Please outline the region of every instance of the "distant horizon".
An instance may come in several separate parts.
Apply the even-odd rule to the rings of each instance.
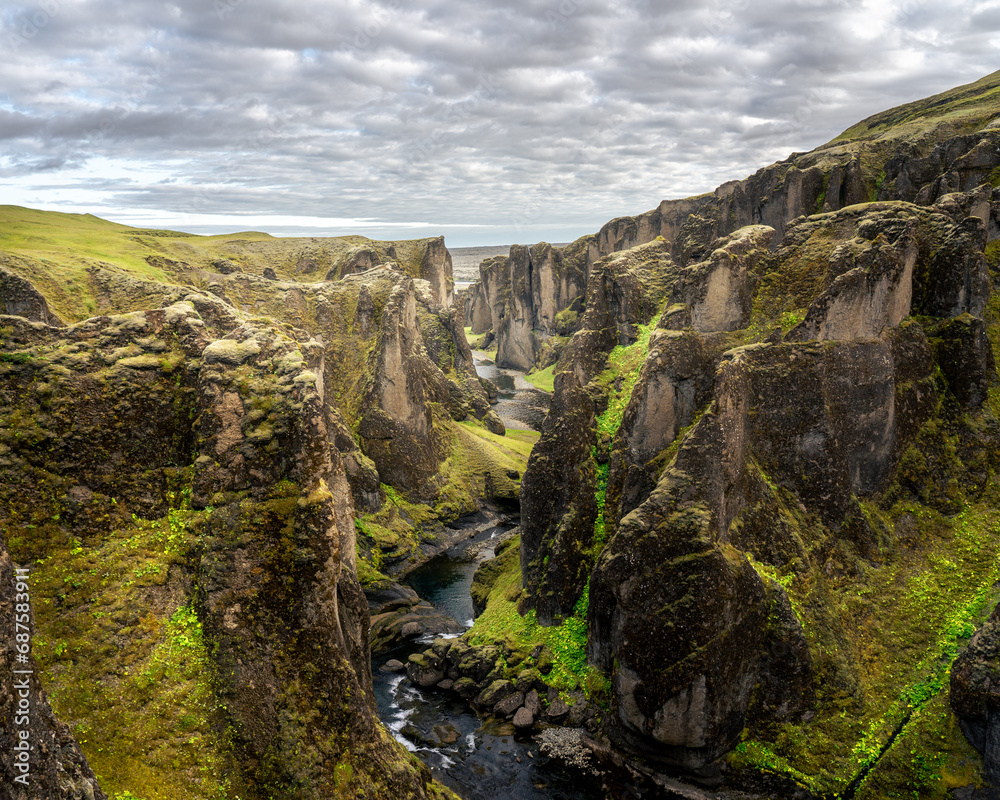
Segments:
[[[580,2],[498,2],[466,8],[426,0],[323,3],[311,0],[265,4],[192,2],[109,4],[80,0],[37,9],[15,6],[1,21],[3,97],[0,101],[0,192],[5,202],[36,208],[86,212],[127,224],[209,234],[262,230],[276,236],[361,236],[389,240],[442,236],[454,247],[577,239],[616,217],[640,215],[662,201],[695,195],[827,142],[871,114],[976,80],[996,70],[1000,10],[994,1],[964,5],[961,13],[944,0],[834,3],[776,0],[682,3],[665,7],[638,0],[601,4]]]
[[[615,217],[609,217],[596,224],[593,229],[575,233],[576,229],[538,224],[529,227],[537,233],[548,231],[563,236],[548,237],[540,235],[532,239],[523,238],[528,228],[505,229],[513,237],[508,241],[485,241],[487,235],[503,235],[503,230],[488,226],[490,234],[475,234],[468,230],[477,226],[458,226],[411,223],[402,224],[380,223],[367,220],[356,220],[357,228],[351,229],[346,222],[338,226],[268,224],[266,216],[255,215],[250,219],[242,220],[238,217],[227,217],[227,223],[199,224],[186,224],[183,218],[164,214],[161,219],[145,213],[141,217],[101,213],[81,207],[65,208],[50,208],[11,203],[5,204],[30,210],[63,214],[90,215],[106,221],[139,229],[166,230],[201,236],[223,236],[254,232],[267,234],[276,238],[339,238],[351,236],[360,236],[377,241],[397,241],[443,237],[449,250],[470,248],[508,247],[515,244],[532,245],[538,242],[568,243],[587,235],[597,233],[604,224]]]

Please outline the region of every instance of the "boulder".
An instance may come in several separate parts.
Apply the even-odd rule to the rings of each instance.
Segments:
[[[527,707],[520,707],[513,716],[513,723],[516,729],[526,729],[534,726],[535,718],[532,712]]]
[[[515,692],[496,703],[493,708],[493,713],[501,717],[509,718],[523,705],[525,698],[524,694],[516,690]]]
[[[499,679],[490,683],[475,699],[473,703],[476,707],[486,710],[491,710],[499,703],[509,697],[516,694],[517,691],[511,682],[507,680]]]
[[[423,688],[429,688],[441,682],[445,677],[445,672],[441,660],[424,653],[414,653],[409,656],[406,667],[407,675],[414,683]]]

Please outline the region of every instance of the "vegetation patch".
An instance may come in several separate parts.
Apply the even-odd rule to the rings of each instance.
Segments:
[[[35,560],[32,573],[36,634],[32,645],[53,710],[70,728],[102,785],[111,796],[164,800],[221,799],[234,796],[227,776],[232,770],[231,758],[213,729],[220,721],[211,678],[212,671],[201,624],[187,597],[184,573],[196,536],[193,523],[205,513],[193,512],[185,502],[160,519],[131,518],[131,522],[86,545],[56,525],[34,527],[30,550],[36,552],[43,543],[46,555]]]
[[[565,693],[581,688],[588,697],[600,703],[607,703],[610,685],[602,672],[587,664],[586,655],[587,630],[586,621],[589,593],[586,587],[572,614],[557,626],[540,626],[534,609],[523,616],[517,612],[517,602],[521,593],[521,572],[519,559],[510,559],[507,569],[497,577],[489,596],[486,607],[465,637],[472,646],[505,643],[509,649],[526,657],[518,666],[522,668],[532,666],[530,655],[540,644],[551,656],[551,670],[545,679],[548,684]]]
[[[525,375],[525,379],[539,390],[551,393],[554,391],[554,381],[556,364],[553,364],[541,370],[536,370]]]
[[[950,517],[913,501],[903,501],[884,511],[868,508],[911,543],[884,552],[879,563],[863,564],[859,574],[828,577],[816,572],[794,573],[790,567],[764,569],[784,587],[803,626],[820,679],[815,718],[805,723],[768,725],[746,732],[746,739],[730,757],[731,768],[747,767],[781,774],[819,793],[838,797],[863,775],[858,797],[947,797],[949,791],[975,772],[973,755],[947,704],[948,671],[959,649],[997,603],[1000,574],[1000,527],[991,503],[967,504],[960,513]]]

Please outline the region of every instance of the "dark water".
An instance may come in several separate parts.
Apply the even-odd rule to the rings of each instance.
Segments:
[[[539,431],[549,406],[551,396],[547,393],[537,389],[525,379],[521,372],[497,367],[482,351],[473,351],[475,368],[478,375],[493,382],[499,390],[499,402],[493,407],[507,427]]]
[[[406,662],[407,650],[386,655],[372,666],[379,715],[397,740],[426,763],[439,781],[453,789],[464,800],[604,800],[601,790],[541,755],[538,745],[527,735],[514,735],[512,726],[486,725],[455,696],[432,690],[421,690],[400,674],[381,673],[378,668],[392,657]],[[493,547],[517,521],[479,530],[469,539],[411,572],[405,580],[420,596],[467,627],[473,623],[473,609],[470,590],[475,569],[482,560],[493,556]],[[548,408],[550,395],[534,388],[516,371],[499,369],[481,353],[476,352],[476,373],[494,382],[500,391],[499,403],[493,407],[508,428],[539,430]]]
[[[580,787],[577,779],[540,754],[538,746],[529,738],[516,737],[496,729],[490,730],[460,702],[451,700],[442,694],[418,689],[400,675],[381,676],[376,672],[375,687],[380,717],[400,742],[429,766],[435,778],[452,789],[464,800],[601,800],[605,796],[595,787]]]
[[[473,606],[470,592],[475,569],[481,561],[482,557],[469,561],[457,560],[444,554],[433,559],[412,572],[406,579],[407,584],[411,587],[423,598],[468,628],[473,623]],[[482,556],[489,557],[494,553],[490,547]]]
[[[511,727],[488,727],[458,699],[442,692],[418,689],[402,675],[379,672],[378,666],[393,657],[406,662],[406,650],[386,655],[373,665],[374,686],[380,717],[397,740],[426,763],[437,779],[454,790],[464,800],[601,800],[604,796],[596,787],[580,786],[578,779],[541,755],[538,746],[530,737],[512,734]],[[439,555],[408,575],[407,582],[419,595],[464,624],[472,625],[473,609],[469,589],[476,568],[481,561],[493,555],[493,542],[500,540],[514,522],[481,531],[450,553]]]

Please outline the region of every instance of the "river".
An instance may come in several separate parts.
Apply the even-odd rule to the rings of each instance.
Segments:
[[[379,716],[398,740],[427,764],[436,778],[466,800],[601,800],[604,795],[594,786],[579,786],[579,780],[539,753],[539,746],[528,736],[514,733],[513,725],[485,724],[462,702],[445,693],[419,689],[401,674],[384,673],[378,668],[392,657],[404,661],[413,647],[381,656],[372,666]],[[473,611],[470,589],[475,569],[483,560],[492,556],[494,546],[519,522],[514,518],[480,533],[408,574],[406,582],[423,598],[467,627],[472,625]],[[474,352],[477,372],[497,385],[500,401],[493,407],[508,428],[538,430],[548,408],[549,395],[533,387],[516,371],[498,368],[483,352]]]

